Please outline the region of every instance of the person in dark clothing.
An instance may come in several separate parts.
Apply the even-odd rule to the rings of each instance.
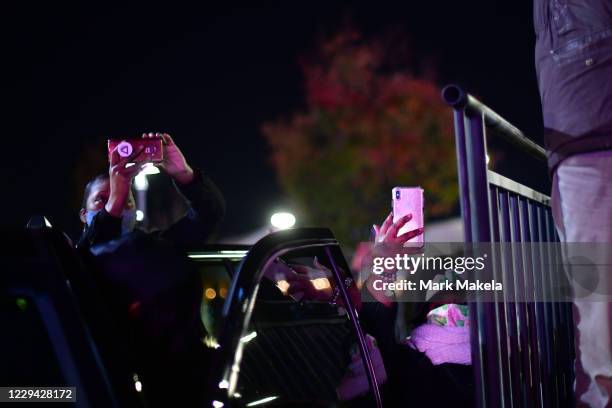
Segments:
[[[432,361],[428,354],[411,345],[403,339],[397,340],[396,326],[398,305],[392,293],[389,298],[385,292],[374,289],[371,281],[377,277],[371,275],[363,285],[361,298],[368,301],[361,302],[360,319],[363,330],[376,338],[387,372],[389,382],[387,398],[392,406],[403,406],[408,403],[417,406],[440,407],[472,407],[474,402],[473,393],[473,373],[471,364],[459,363],[448,361]],[[385,245],[402,245],[412,238],[424,232],[422,228],[399,235],[399,231],[411,219],[410,214],[394,222],[391,212],[381,226],[374,225],[375,243]],[[450,305],[456,301],[453,296],[447,298],[441,293],[426,301],[423,292],[423,302],[413,304],[412,313],[404,316],[416,328],[427,324],[428,313],[440,305]],[[445,346],[444,341],[440,338],[439,347]],[[412,339],[417,330],[410,332]]]
[[[117,325],[117,336],[125,336],[135,371],[141,379],[143,393],[151,406],[168,406],[173,402],[188,406],[196,405],[203,387],[206,350],[201,340],[204,333],[199,313],[202,294],[201,282],[193,264],[186,255],[185,249],[204,242],[215,231],[225,212],[224,199],[215,185],[200,171],[189,166],[180,150],[168,134],[153,133],[142,136],[162,138],[164,146],[164,161],[159,165],[172,179],[177,189],[190,205],[186,215],[164,231],[146,232],[135,228],[134,201],[131,191],[132,178],[139,172],[142,163],[128,164],[139,152],[122,159],[116,151],[111,153],[109,175],[95,177],[86,187],[80,216],[85,228],[77,245],[79,249],[91,252],[94,256],[98,272],[94,279]]]
[[[472,366],[452,363],[433,364],[426,354],[403,343],[398,343],[395,338],[395,324],[398,311],[397,303],[387,305],[377,302],[364,302],[360,311],[360,320],[363,330],[375,338],[384,362],[388,380],[386,400],[390,406],[445,407],[449,406],[470,408],[474,406],[474,387]],[[425,320],[415,320],[415,324],[423,324]]]
[[[112,152],[109,175],[98,175],[86,185],[80,217],[85,228],[76,246],[87,247],[111,241],[131,232],[135,225],[135,202],[131,189],[132,180],[140,170],[140,163],[131,166],[127,165],[138,152],[134,152],[130,157],[120,158],[117,152]],[[204,242],[218,226],[225,212],[225,202],[223,196],[213,182],[200,171],[189,166],[179,148],[168,134],[150,133],[142,136],[163,138],[165,148],[163,161],[159,166],[172,178],[177,189],[189,203],[190,207],[186,215],[168,229],[159,233],[165,238],[185,247]]]
[[[612,106],[612,2],[608,0],[535,0],[534,5],[534,23],[536,35],[535,59],[544,123],[544,138],[552,180],[551,204],[555,223],[561,243],[612,243]],[[604,265],[612,265],[612,250],[598,262],[599,273],[597,287],[585,289],[574,280],[574,307],[576,362],[576,402],[579,406],[612,407],[612,271]],[[574,245],[564,245],[564,258],[572,260]]]

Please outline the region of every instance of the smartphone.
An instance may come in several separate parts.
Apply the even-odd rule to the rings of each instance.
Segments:
[[[402,235],[407,232],[424,227],[424,213],[423,209],[424,201],[424,190],[420,187],[395,187],[392,190],[393,223],[408,214],[412,214],[412,218],[398,231],[398,236]],[[422,233],[406,242],[411,243],[416,243],[422,245],[424,241]]]
[[[146,162],[157,163],[163,161],[163,147],[161,138],[153,138],[149,139],[145,138],[137,138],[133,139],[108,139],[108,146],[109,162],[112,153],[116,148],[120,157],[123,158],[128,157],[134,153],[142,150],[142,152],[132,159],[135,162]]]

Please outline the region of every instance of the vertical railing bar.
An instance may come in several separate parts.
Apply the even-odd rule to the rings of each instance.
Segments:
[[[538,218],[537,203],[530,200],[528,203],[528,214],[530,234],[532,241],[532,277],[534,284],[534,296],[536,341],[538,358],[538,365],[539,395],[540,407],[544,408],[548,407],[548,402],[546,394],[546,378],[547,380],[545,365],[546,365],[547,339],[545,326],[544,305],[544,291],[542,285],[542,278],[540,232],[538,226]]]
[[[460,207],[463,221],[465,226],[470,226],[471,224],[469,200],[469,192],[470,190],[468,180],[466,157],[465,122],[466,118],[462,109],[454,109],[453,113],[455,132],[455,140],[457,160],[457,169],[459,182],[460,200]],[[471,242],[472,240],[471,228],[466,227],[464,230],[464,242]]]
[[[486,161],[486,144],[483,114],[469,116],[469,125],[466,135],[466,144],[468,179],[472,194],[470,194],[470,213],[472,229],[472,242],[481,245],[485,243],[491,244],[491,211]],[[479,303],[476,308],[479,327],[478,332],[479,338],[481,365],[485,377],[484,396],[484,402],[486,406],[499,406],[501,394],[498,375],[501,368],[494,357],[498,354],[496,335],[497,335],[496,310],[493,302],[488,301]]]
[[[507,337],[507,345],[509,352],[506,357],[509,359],[509,373],[511,381],[511,386],[512,406],[521,407],[520,399],[521,391],[521,383],[520,378],[521,374],[517,330],[516,326],[515,287],[512,272],[512,257],[507,249],[512,239],[511,234],[509,206],[509,194],[506,190],[501,190],[499,195],[500,211],[500,241],[506,245],[506,249],[502,253],[503,260],[502,264],[504,279],[503,285],[505,296],[505,313]]]
[[[460,123],[460,126],[456,126],[456,140],[457,158],[461,199],[461,205],[462,217],[464,221],[464,235],[466,244],[472,242],[473,235],[471,217],[472,212],[470,206],[471,187],[469,183],[468,170],[468,154],[466,133],[466,129],[469,129],[469,120],[465,115],[464,110],[455,110],[455,117],[456,123]],[[486,391],[485,374],[481,343],[480,328],[483,324],[480,320],[480,308],[478,302],[469,302],[470,336],[470,340],[471,354],[475,388],[474,391],[474,401],[475,407],[482,408],[486,408]],[[457,118],[458,112],[462,117]]]
[[[480,214],[486,214],[489,209],[486,170],[484,140],[484,124],[482,116],[475,115],[470,117],[466,116],[465,138],[467,175],[470,188],[469,201],[471,236],[471,243],[490,242],[488,223],[482,221]],[[471,322],[475,322],[476,326],[472,328],[472,334],[476,336],[477,342],[472,341],[472,356],[477,355],[477,365],[474,365],[474,370],[477,381],[481,381],[481,386],[476,401],[477,406],[484,408],[490,406],[489,401],[495,395],[499,395],[497,391],[498,387],[489,372],[492,368],[491,359],[495,354],[491,352],[491,326],[488,321],[491,317],[488,312],[485,304],[476,299],[470,303]]]
[[[547,236],[545,228],[545,208],[541,206],[537,207],[538,232],[540,245],[540,251],[541,279],[545,301],[543,305],[544,311],[545,340],[546,348],[546,359],[545,363],[546,375],[544,378],[554,378],[554,365],[552,353],[553,348],[552,329],[552,320],[553,316],[552,309],[552,300],[551,296],[552,290],[550,286],[550,270],[548,253],[549,251],[549,243],[546,243]],[[546,392],[547,406],[558,406],[557,401],[558,396],[555,393],[555,385],[550,383],[550,381],[546,381]]]
[[[542,406],[541,391],[540,362],[539,345],[537,333],[537,321],[535,283],[533,265],[532,241],[533,241],[530,218],[529,205],[529,198],[523,197],[519,199],[519,216],[521,235],[521,249],[523,264],[522,272],[524,281],[525,305],[527,316],[527,330],[528,358],[530,367],[531,381],[530,395],[533,402],[533,406]]]
[[[519,252],[521,238],[519,224],[518,201],[516,194],[510,194],[510,216],[512,255],[512,270],[515,288],[515,302],[518,343],[519,347],[521,382],[521,395],[523,399],[523,407],[528,407],[530,402],[528,393],[529,385],[531,381],[530,368],[528,357],[527,336],[526,310],[524,302],[518,301],[523,294],[516,291],[521,291],[524,287],[524,282],[520,270],[522,257]]]
[[[472,242],[483,243],[491,241],[489,219],[490,221],[490,212],[488,185],[486,167],[486,151],[484,133],[484,123],[482,115],[476,115],[468,118],[469,122],[469,126],[466,133],[466,143],[468,183],[472,192],[469,203],[472,229]],[[484,223],[482,219],[487,219]],[[487,214],[486,218],[482,216]]]
[[[495,299],[495,309],[497,336],[497,347],[499,351],[497,355],[499,367],[500,401],[502,408],[511,407],[511,384],[508,369],[509,371],[507,340],[507,334],[505,314],[505,308],[503,291],[501,295],[496,292],[494,297]],[[499,204],[498,198],[499,190],[496,186],[490,184],[491,226],[492,241],[494,244],[492,254],[493,278],[497,282],[503,282],[503,275],[501,250],[500,243],[501,239],[500,235]]]

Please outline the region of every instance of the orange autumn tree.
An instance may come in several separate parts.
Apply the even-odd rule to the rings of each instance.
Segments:
[[[272,149],[272,162],[282,186],[300,217],[302,225],[329,226],[341,242],[351,245],[368,237],[368,231],[373,222],[378,223],[390,212],[391,190],[394,186],[422,186],[425,191],[425,210],[427,218],[445,216],[455,208],[458,195],[451,111],[442,103],[438,86],[430,80],[414,77],[406,68],[394,67],[382,42],[364,40],[356,31],[345,31],[322,43],[314,56],[303,60],[301,64],[305,80],[306,109],[293,114],[290,118],[264,124],[261,129]]]

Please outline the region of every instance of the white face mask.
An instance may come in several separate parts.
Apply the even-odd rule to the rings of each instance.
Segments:
[[[122,235],[128,234],[134,230],[136,223],[136,211],[135,207],[130,209],[125,209],[122,213],[122,224],[121,231]],[[92,223],[95,216],[101,210],[92,210],[86,212],[86,222],[89,227]]]

